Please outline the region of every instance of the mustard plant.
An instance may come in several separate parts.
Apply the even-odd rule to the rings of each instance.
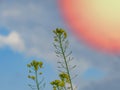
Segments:
[[[59,80],[55,80],[50,83],[53,87],[53,90],[65,90],[70,89],[68,88],[70,87],[66,88],[66,84],[69,84],[70,82],[68,74],[67,74],[63,72],[62,71],[59,75],[60,80],[59,78]]]
[[[45,83],[43,83],[44,79],[43,77],[40,81],[39,78],[39,76],[43,75],[42,74],[41,69],[43,69],[43,62],[34,60],[28,64],[27,65],[28,69],[29,67],[29,73],[28,78],[34,81],[35,83],[35,85],[33,85],[29,84],[29,87],[33,90],[42,90],[41,87],[42,89],[45,85]]]
[[[59,76],[64,83],[65,84],[67,83],[63,81],[65,80],[65,77],[63,79],[63,76],[68,76],[67,77],[66,81],[67,80],[68,80],[67,84],[69,85],[65,85],[64,88],[64,89],[62,87],[62,90],[67,90],[70,89],[68,90],[73,90],[73,84],[72,79],[71,72],[76,66],[77,65],[72,65],[71,62],[73,59],[73,57],[71,57],[72,51],[68,51],[69,45],[69,41],[67,39],[67,35],[66,31],[60,28],[56,28],[56,30],[53,30],[54,36],[54,43],[53,44],[55,48],[55,51],[56,55],[59,59],[58,64],[59,64],[58,68],[60,69],[58,69],[60,72]]]
[[[51,82],[51,85],[53,85],[53,90],[63,90],[64,86],[65,86],[63,81],[59,80],[55,80]]]

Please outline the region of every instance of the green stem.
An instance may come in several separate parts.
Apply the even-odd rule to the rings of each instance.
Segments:
[[[67,90],[65,86],[64,85],[64,89]]]
[[[64,90],[68,90],[66,89],[66,83],[64,87]],[[65,83],[65,82],[64,82]]]
[[[57,86],[57,89],[60,90],[59,86]]]
[[[64,51],[61,39],[61,35],[59,35],[60,45],[61,50],[62,52],[63,58],[65,62],[66,68],[67,73],[70,80],[70,84],[71,90],[73,90],[73,87],[71,78],[69,70],[67,61]]]
[[[37,71],[35,71],[36,80],[36,84],[37,90],[40,90],[39,85],[37,73]]]

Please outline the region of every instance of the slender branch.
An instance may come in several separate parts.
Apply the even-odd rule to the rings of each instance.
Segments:
[[[65,86],[67,85],[65,83],[64,89],[67,90]]]
[[[37,90],[40,90],[39,85],[37,73],[37,71],[35,71],[36,80],[36,84]]]
[[[61,39],[61,35],[59,35],[59,39],[60,47],[62,52],[63,58],[65,62],[67,73],[69,77],[70,82],[71,90],[73,90],[73,87],[71,78],[69,68],[67,62],[66,55],[65,55],[62,43]]]

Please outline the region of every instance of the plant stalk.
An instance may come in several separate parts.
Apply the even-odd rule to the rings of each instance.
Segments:
[[[73,90],[73,87],[71,78],[69,69],[66,57],[64,52],[62,43],[61,39],[61,35],[59,35],[59,38],[60,48],[62,52],[63,58],[66,66],[66,70],[70,81],[70,84],[71,90]]]
[[[37,73],[37,71],[35,71],[36,80],[36,84],[37,90],[40,90],[39,85]]]

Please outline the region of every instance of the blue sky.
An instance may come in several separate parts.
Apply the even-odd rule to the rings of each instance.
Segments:
[[[46,86],[45,90],[52,90],[52,88],[49,83],[51,81],[55,79],[57,79],[57,68],[56,70],[57,64],[56,65],[57,59],[55,55],[53,45],[52,47],[53,39],[53,35],[52,30],[53,30],[58,27],[64,28],[67,32],[68,34],[68,38],[70,42],[70,48],[73,52],[73,56],[75,59],[73,63],[78,65],[76,72],[78,75],[77,79],[74,80],[74,84],[78,86],[80,90],[119,90],[120,88],[120,72],[119,74],[120,66],[119,58],[115,55],[107,54],[108,53],[98,51],[88,46],[81,41],[78,40],[75,36],[70,30],[70,27],[66,24],[61,15],[58,6],[57,1],[59,0],[1,0],[0,3],[0,13],[1,11],[0,18],[0,58],[1,56],[0,63],[0,90],[30,90],[30,88],[26,85],[31,82],[27,79],[28,72],[27,74],[28,70],[26,66],[27,63],[34,59],[43,61],[45,65],[44,66],[44,71],[43,69],[44,77],[46,77]]]

